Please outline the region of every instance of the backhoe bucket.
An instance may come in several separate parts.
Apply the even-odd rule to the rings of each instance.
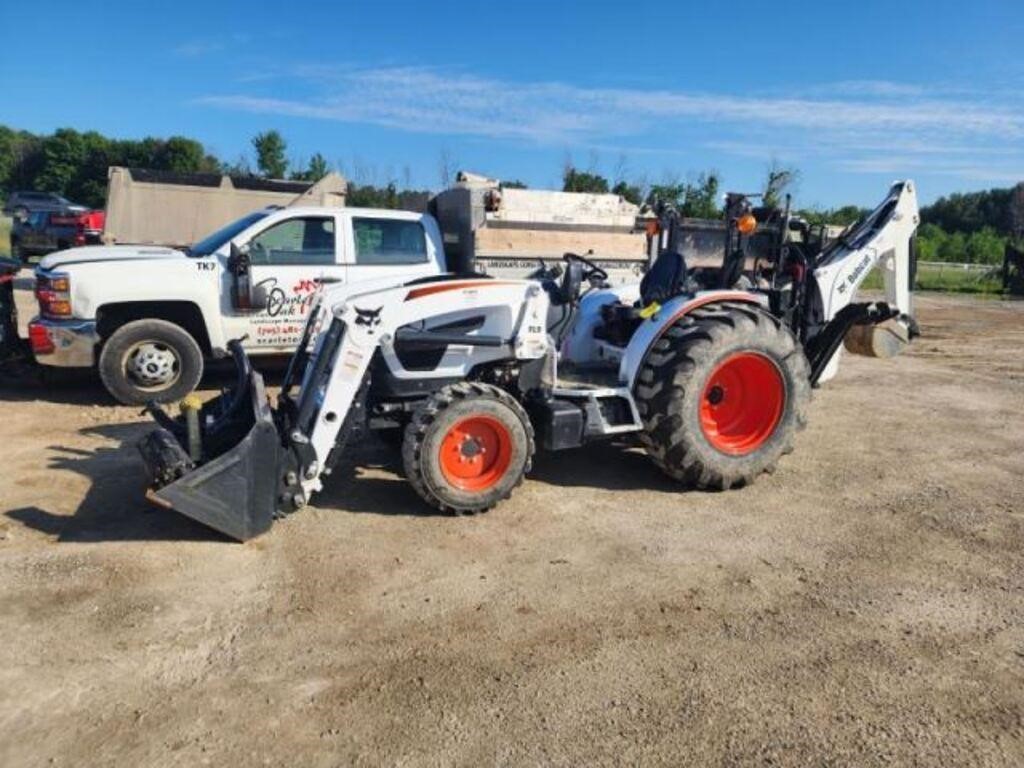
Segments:
[[[266,532],[271,526],[275,517],[279,466],[282,454],[281,442],[266,395],[262,377],[250,369],[247,384],[251,402],[229,405],[246,393],[230,392],[203,406],[203,419],[216,427],[217,434],[204,435],[201,463],[194,462],[187,452],[188,440],[183,420],[175,421],[154,409],[154,415],[165,427],[154,431],[140,442],[139,449],[149,471],[152,484],[146,494],[149,500],[160,506],[174,510],[233,539],[244,541]],[[243,435],[231,446],[232,436]]]

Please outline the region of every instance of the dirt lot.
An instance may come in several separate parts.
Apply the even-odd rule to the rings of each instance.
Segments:
[[[399,476],[389,448],[366,444],[312,507],[248,545],[229,544],[174,514],[148,508],[141,500],[142,473],[132,444],[145,427],[134,409],[111,407],[96,385],[2,388],[0,507],[0,765],[455,765],[523,764],[1022,765],[1024,753],[1024,305],[926,296],[918,298],[924,333],[910,355],[890,362],[847,357],[838,380],[817,392],[809,428],[776,473],[748,489],[723,494],[679,493],[635,450],[614,446],[538,458],[533,475],[512,501],[477,519],[430,516]]]

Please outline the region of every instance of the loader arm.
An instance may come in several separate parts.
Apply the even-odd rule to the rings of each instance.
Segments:
[[[238,540],[246,540],[266,531],[275,519],[302,508],[321,486],[352,435],[364,426],[372,362],[379,351],[387,359],[399,338],[413,344],[428,340],[447,349],[434,372],[416,374],[439,381],[470,376],[477,365],[499,359],[532,360],[548,354],[549,346],[542,319],[547,315],[547,297],[534,281],[441,280],[426,285],[410,284],[354,293],[350,287],[327,293],[308,318],[302,341],[286,374],[276,408],[269,407],[261,375],[252,370],[238,344],[239,385],[202,406],[198,419],[170,419],[153,406],[162,427],[146,436],[139,447],[153,483],[147,497]],[[430,330],[426,322],[452,312],[454,307],[503,318],[503,334]],[[188,447],[201,444],[199,457]],[[202,432],[197,442],[190,430]],[[315,335],[312,351],[307,343]]]

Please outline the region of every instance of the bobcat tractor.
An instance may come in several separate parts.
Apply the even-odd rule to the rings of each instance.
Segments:
[[[911,304],[914,259],[913,238],[919,219],[914,185],[896,182],[881,205],[830,243],[787,210],[754,207],[751,196],[727,195],[722,266],[689,269],[679,249],[678,215],[665,208],[650,232],[659,254],[640,283],[609,288],[605,272],[589,258],[569,254],[555,267],[542,266],[527,280],[505,280],[473,274],[449,274],[372,288],[360,284],[323,291],[285,376],[274,407],[238,341],[231,344],[239,373],[235,385],[208,403],[184,402],[179,417],[148,406],[159,426],[138,445],[152,479],[147,498],[241,541],[263,534],[276,520],[305,507],[358,436],[373,431],[400,440],[405,476],[425,503],[449,513],[482,513],[510,495],[529,471],[537,449],[560,451],[607,439],[636,439],[662,471],[686,488],[722,490],[743,486],[774,467],[806,422],[812,388],[835,374],[842,349],[885,358],[899,352],[916,333]],[[875,267],[884,277],[885,301],[855,302],[858,287]]]

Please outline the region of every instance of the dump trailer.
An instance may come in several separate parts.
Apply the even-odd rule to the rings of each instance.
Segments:
[[[347,185],[340,175],[332,172],[316,183],[199,173],[181,173],[111,166],[108,170],[108,185],[103,243],[108,244],[156,245],[178,248],[190,246],[206,235],[251,212],[274,206],[309,206],[344,207]]]
[[[667,246],[666,231],[659,231],[658,222],[663,212],[661,204],[638,206],[615,194],[582,193],[505,187],[501,181],[466,172],[459,172],[455,185],[431,198],[427,209],[437,220],[442,231],[449,268],[453,271],[470,271],[504,278],[522,278],[535,270],[539,261],[559,263],[566,252],[584,254],[606,272],[613,285],[635,282],[651,267],[660,250]],[[673,246],[685,257],[689,266],[700,268],[718,268],[722,263],[722,246],[728,234],[724,220],[675,216]],[[748,258],[753,262],[767,257],[780,222],[769,220],[747,244]]]
[[[636,281],[651,262],[650,241],[640,207],[614,194],[596,194],[524,189],[504,187],[500,181],[460,171],[454,186],[437,194],[430,202],[428,209],[437,219],[442,231],[450,269],[454,271],[473,271],[494,276],[520,278],[536,269],[539,260],[559,261],[566,252],[584,253],[607,272],[613,283]]]

